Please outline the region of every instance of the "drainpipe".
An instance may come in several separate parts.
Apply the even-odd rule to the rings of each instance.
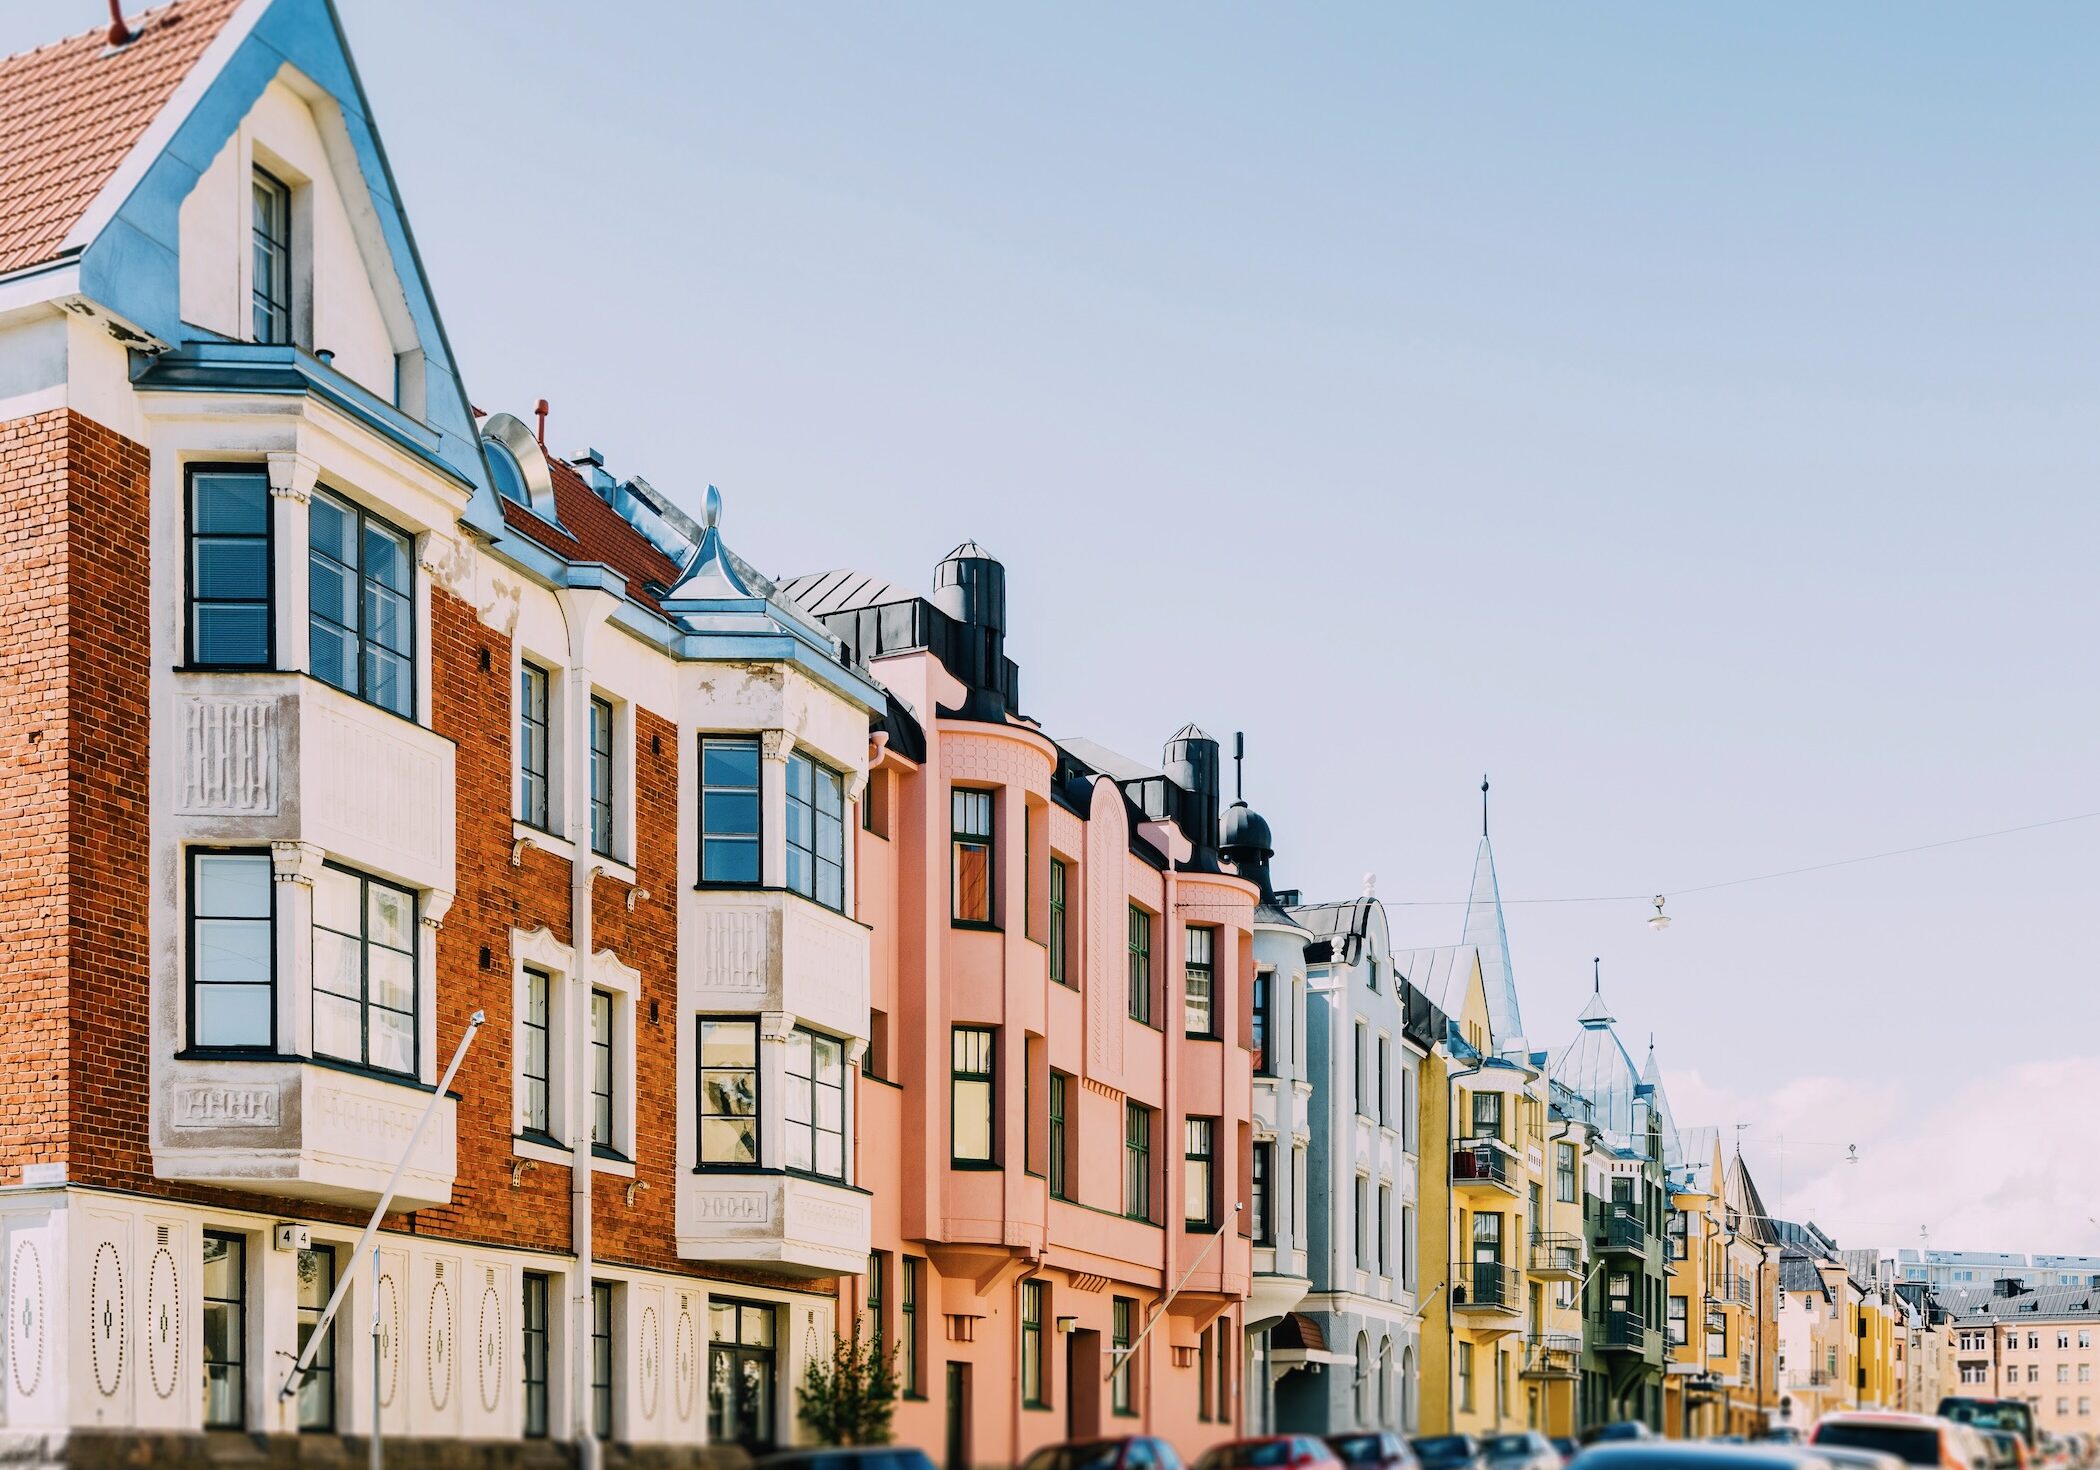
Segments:
[[[1185,938],[1180,946],[1173,943],[1173,932],[1180,919],[1178,883],[1171,855],[1164,871],[1162,946],[1166,951],[1159,972],[1158,1015],[1161,1021],[1163,1123],[1167,1125],[1160,1146],[1162,1184],[1176,1175],[1169,1166],[1169,1142],[1178,1134],[1170,1125],[1176,1114],[1186,1117],[1176,1085],[1177,1028],[1185,1027],[1178,1005],[1169,1004],[1174,990],[1183,988],[1172,983],[1176,955],[1185,955]],[[1166,1207],[1162,1233],[1162,1288],[1173,1280],[1178,1259],[1177,1242],[1183,1223],[1171,1206],[1175,1192],[1162,1188],[1159,1192]],[[1154,1382],[1157,1374],[1143,1373],[1143,1425],[1146,1432],[1156,1432]],[[1179,1290],[1178,1285],[1162,1297],[1154,1323],[1148,1324],[1133,1344],[1133,1351],[1153,1325],[1165,1317],[1168,1304]],[[1185,1200],[1179,1215],[1186,1215]]]

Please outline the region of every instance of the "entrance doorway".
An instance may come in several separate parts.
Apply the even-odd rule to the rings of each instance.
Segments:
[[[959,1362],[948,1362],[946,1369],[946,1435],[945,1470],[970,1470],[969,1395],[970,1365]]]
[[[1101,1395],[1103,1384],[1101,1337],[1099,1331],[1075,1329],[1066,1336],[1066,1437],[1073,1442],[1101,1437]]]

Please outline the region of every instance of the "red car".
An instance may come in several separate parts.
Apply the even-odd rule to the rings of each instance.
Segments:
[[[1309,1435],[1274,1435],[1237,1440],[1214,1446],[1202,1454],[1196,1463],[1195,1470],[1314,1470],[1342,1470],[1341,1462],[1322,1439]]]

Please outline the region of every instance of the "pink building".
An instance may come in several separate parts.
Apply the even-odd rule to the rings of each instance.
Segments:
[[[1257,891],[1217,861],[1218,746],[1191,725],[1169,743],[1164,770],[1149,770],[1083,742],[1057,743],[1017,708],[1015,665],[1004,656],[1004,568],[972,543],[941,563],[931,599],[849,572],[800,578],[781,589],[820,617],[892,694],[865,795],[856,859],[859,916],[872,928],[870,1044],[858,1090],[857,1179],[873,1198],[872,1258],[858,1286],[866,1323],[901,1350],[897,1435],[957,1467],[1013,1464],[1044,1443],[1103,1434],[1158,1433],[1187,1455],[1235,1434],[1242,1419],[1241,1326],[1250,1279],[1251,926]]]

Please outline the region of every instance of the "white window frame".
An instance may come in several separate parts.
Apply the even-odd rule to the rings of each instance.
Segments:
[[[598,950],[592,956],[588,978],[589,989],[606,991],[611,997],[613,1084],[612,1107],[613,1139],[609,1147],[621,1157],[614,1159],[594,1155],[593,1170],[628,1177],[634,1176],[636,1151],[636,1014],[641,975],[637,969],[627,965],[612,950]]]
[[[513,1040],[512,1051],[513,1111],[512,1146],[517,1156],[566,1165],[572,1162],[569,1150],[524,1138],[527,1115],[527,1082],[522,1062],[525,1052],[525,1018],[529,993],[528,966],[548,975],[548,1107],[547,1136],[559,1140],[567,1138],[571,1059],[568,1030],[567,993],[573,978],[573,954],[571,948],[556,941],[545,926],[529,930],[511,929],[509,946],[513,970]]]

